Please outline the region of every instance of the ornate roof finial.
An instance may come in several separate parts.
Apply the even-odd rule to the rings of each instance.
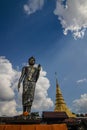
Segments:
[[[57,72],[55,72],[56,84],[57,85],[58,85],[57,74]]]

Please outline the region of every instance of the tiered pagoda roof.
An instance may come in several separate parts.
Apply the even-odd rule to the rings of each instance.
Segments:
[[[69,116],[67,117],[76,117],[76,115],[72,113],[66,104],[62,95],[62,93],[59,86],[57,79],[56,80],[56,96],[55,107],[54,111],[57,112],[67,112],[65,113]]]

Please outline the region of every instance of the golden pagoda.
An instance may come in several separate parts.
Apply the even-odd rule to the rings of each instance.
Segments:
[[[67,116],[70,117],[76,117],[76,115],[71,112],[67,106],[62,95],[59,85],[57,79],[56,80],[56,96],[55,107],[54,111],[57,112],[66,112]]]

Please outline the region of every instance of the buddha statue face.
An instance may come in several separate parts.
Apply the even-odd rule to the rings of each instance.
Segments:
[[[29,65],[34,65],[35,63],[35,58],[34,57],[30,57],[28,61]]]

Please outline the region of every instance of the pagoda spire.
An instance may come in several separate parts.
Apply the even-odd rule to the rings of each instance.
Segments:
[[[55,106],[54,111],[57,112],[67,112],[65,113],[69,116],[67,117],[76,117],[76,115],[71,112],[67,106],[62,95],[62,93],[59,86],[57,78],[56,79],[56,95]]]

